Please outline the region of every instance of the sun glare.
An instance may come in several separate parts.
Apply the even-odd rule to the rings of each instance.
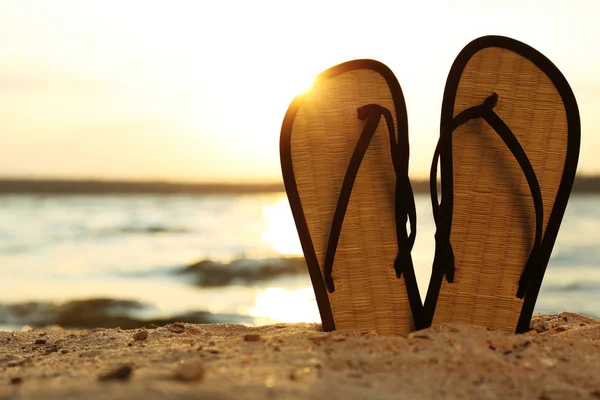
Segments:
[[[276,96],[273,100],[282,101],[288,105],[291,100],[295,97],[309,92],[313,86],[320,70],[307,61],[306,63],[297,65],[292,68],[287,70],[284,74],[279,76],[279,78],[271,83],[275,86],[272,93]]]
[[[299,95],[309,92],[312,88],[315,82],[316,77],[311,77],[310,79],[298,78],[297,81],[297,85],[296,96]]]
[[[293,323],[300,322],[320,322],[320,317],[313,290],[311,287],[308,287],[295,290],[288,290],[281,288],[269,288],[259,294],[256,299],[255,306],[249,309],[250,315],[258,319],[263,318],[276,321]]]
[[[283,198],[275,204],[263,207],[263,215],[268,228],[263,232],[262,237],[263,241],[270,245],[277,253],[285,255],[303,255],[302,250],[291,211],[287,199]]]

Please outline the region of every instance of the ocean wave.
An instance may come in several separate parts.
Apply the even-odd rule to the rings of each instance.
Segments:
[[[67,328],[111,328],[120,327],[124,329],[132,329],[153,324],[158,326],[176,322],[205,324],[210,323],[253,323],[253,317],[234,314],[215,314],[205,311],[191,311],[180,314],[168,316],[160,315],[159,311],[149,305],[136,301],[101,298],[82,300],[74,300],[59,304],[48,302],[32,302],[12,304],[0,304],[0,325],[43,327],[57,325]]]
[[[563,248],[559,247],[552,255],[551,262],[554,265],[561,266],[585,265],[596,266],[600,265],[600,249],[596,246],[569,246],[571,247]]]
[[[245,284],[273,279],[285,275],[307,275],[308,272],[304,258],[300,257],[290,257],[288,258],[246,259],[240,259],[227,263],[209,260],[202,260],[177,271],[178,274],[185,275],[192,275],[195,280],[195,284],[199,286],[210,287],[226,286],[236,284]]]
[[[192,231],[187,228],[179,226],[157,225],[150,225],[148,226],[125,226],[108,229],[99,230],[95,232],[96,234],[109,236],[123,234],[148,234],[152,235],[159,234],[174,234],[189,233]]]
[[[562,284],[545,284],[541,287],[546,291],[569,292],[573,292],[600,291],[600,282],[584,282],[579,281],[575,282],[571,282]]]

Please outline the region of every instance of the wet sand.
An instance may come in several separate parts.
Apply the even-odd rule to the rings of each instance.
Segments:
[[[500,399],[600,399],[600,321],[569,313],[556,315],[535,316],[531,331],[521,336],[462,325],[443,325],[399,337],[383,337],[374,332],[343,332],[323,333],[317,324],[282,324],[260,327],[247,327],[240,325],[208,325],[176,324],[132,330],[113,329],[65,330],[59,328],[35,329],[25,332],[0,332],[0,399],[271,399]]]

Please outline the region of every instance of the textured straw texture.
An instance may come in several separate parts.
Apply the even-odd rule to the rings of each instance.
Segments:
[[[374,329],[383,334],[400,334],[413,330],[413,320],[403,278],[396,278],[393,264],[398,250],[396,238],[394,206],[395,176],[392,164],[387,126],[382,118],[358,172],[344,221],[333,267],[333,275],[336,291],[328,294],[336,329]],[[305,96],[294,121],[291,136],[292,163],[301,202],[319,264],[323,268],[330,229],[340,190],[349,162],[365,123],[357,118],[357,108],[373,102],[389,109],[396,120],[392,95],[385,79],[378,73],[369,69],[355,69],[318,83]]]
[[[535,216],[532,197],[523,173],[514,157],[499,137],[485,121],[478,119],[459,127],[452,136],[452,148],[454,195],[452,219],[451,242],[456,258],[455,283],[443,282],[433,320],[434,324],[453,322],[469,323],[513,331],[519,319],[523,301],[516,297],[518,282],[531,250],[535,234]],[[553,207],[565,164],[568,134],[566,114],[562,99],[551,80],[529,60],[509,50],[492,47],[478,51],[468,62],[460,79],[454,109],[454,115],[470,107],[480,104],[495,91],[499,96],[499,102],[494,109],[516,136],[529,158],[541,187],[544,209],[544,231]]]

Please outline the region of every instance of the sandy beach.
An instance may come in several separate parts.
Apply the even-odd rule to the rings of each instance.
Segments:
[[[461,325],[443,325],[399,337],[383,337],[374,332],[342,332],[322,333],[318,324],[280,324],[267,326],[170,324],[166,326],[132,330],[112,329],[64,330],[59,327],[0,333],[0,399],[133,399],[195,398],[212,399],[388,399],[395,398],[418,399],[600,399],[600,321],[570,313],[555,315],[538,315],[533,319],[531,332],[518,335]]]

